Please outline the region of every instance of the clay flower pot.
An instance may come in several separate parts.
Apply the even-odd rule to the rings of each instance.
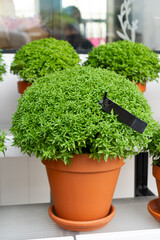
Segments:
[[[148,204],[148,210],[153,217],[159,222],[160,222],[160,199],[159,198],[151,200]]]
[[[112,199],[118,178],[121,166],[125,165],[122,158],[111,159],[109,157],[107,162],[101,159],[100,162],[91,158],[90,159],[88,154],[81,155],[76,155],[72,158],[72,162],[71,167],[69,165],[65,165],[62,161],[48,161],[43,160],[43,164],[45,164],[47,172],[53,200],[54,205],[55,213],[60,219],[65,221],[69,220],[66,225],[63,223],[63,227],[70,230],[74,230],[73,226],[70,225],[71,222],[83,221],[87,222],[92,225],[91,221],[99,220],[105,218],[109,213],[111,206]],[[105,225],[103,221],[100,225],[94,227],[86,230],[96,229]],[[50,208],[49,212],[52,219],[55,220],[52,216],[51,210]],[[75,229],[81,231],[82,231],[82,227]],[[62,224],[57,223],[62,227]],[[85,229],[83,227],[83,232]]]
[[[160,167],[155,165],[153,165],[153,176],[155,177],[156,181],[157,187],[159,198],[160,200]]]
[[[154,199],[149,202],[148,205],[148,210],[153,217],[159,222],[160,222],[160,167],[155,165],[153,165],[153,176],[155,177],[156,181],[157,187],[159,198]]]
[[[18,86],[18,92],[21,94],[23,94],[27,87],[31,85],[33,83],[29,83],[25,81],[19,81],[17,82]]]
[[[142,93],[146,91],[146,84],[135,83],[137,84],[135,85],[137,85],[139,89]]]

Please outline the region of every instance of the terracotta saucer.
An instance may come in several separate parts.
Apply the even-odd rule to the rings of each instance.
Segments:
[[[157,199],[151,200],[148,204],[148,210],[153,217],[160,222],[160,199],[159,198]]]
[[[89,221],[73,221],[60,218],[55,215],[54,205],[51,205],[49,209],[48,210],[49,215],[51,218],[53,220],[61,227],[68,230],[75,231],[88,231],[95,230],[104,226],[110,221],[111,221],[114,216],[116,211],[114,206],[112,204],[109,213],[106,217],[97,220]]]

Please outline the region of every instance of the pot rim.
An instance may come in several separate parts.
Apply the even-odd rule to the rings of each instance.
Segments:
[[[123,157],[119,158],[120,157],[112,158],[108,158],[107,162],[101,158],[99,162],[98,161],[97,159],[89,158],[89,154],[83,154],[81,155],[74,155],[74,158],[73,156],[71,166],[63,164],[65,163],[60,160],[60,159],[52,161],[53,160],[48,161],[43,159],[42,162],[46,167],[46,168],[50,168],[56,170],[56,171],[71,172],[76,173],[74,172],[81,173],[87,173],[98,172],[113,171],[113,170],[121,168],[125,163],[123,160]]]
[[[156,165],[153,165],[153,175],[156,179],[160,181],[160,167]]]

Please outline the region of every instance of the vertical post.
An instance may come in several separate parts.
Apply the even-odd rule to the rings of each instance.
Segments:
[[[148,152],[142,152],[135,156],[135,195],[136,197],[141,196],[150,196],[154,195],[148,188]]]

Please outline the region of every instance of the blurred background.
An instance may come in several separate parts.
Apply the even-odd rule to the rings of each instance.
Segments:
[[[18,49],[24,44],[33,40],[49,37],[54,37],[57,39],[64,39],[70,42],[74,48],[80,51],[91,49],[94,46],[108,42],[116,41],[120,39],[116,33],[117,29],[121,31],[119,21],[117,16],[120,12],[120,7],[124,0],[100,0],[96,1],[86,0],[29,0],[25,1],[17,0],[0,0],[0,49]],[[131,12],[129,15],[130,22],[136,19],[139,21],[136,33],[136,42],[142,42],[153,50],[160,50],[160,0],[134,0],[131,6]]]

